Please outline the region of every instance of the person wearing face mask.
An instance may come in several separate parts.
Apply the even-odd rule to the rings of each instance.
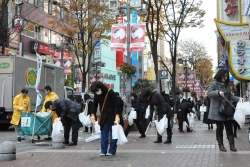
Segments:
[[[216,136],[220,151],[221,151],[225,152],[226,150],[223,144],[223,130],[225,126],[227,137],[229,141],[230,146],[230,150],[234,152],[238,150],[235,147],[233,132],[232,127],[233,115],[232,117],[228,117],[224,115],[219,114],[220,102],[220,98],[226,97],[224,98],[226,98],[230,101],[238,102],[240,98],[236,96],[235,96],[230,92],[229,79],[229,74],[228,70],[224,69],[220,69],[214,77],[214,81],[209,85],[207,95],[209,99],[210,97],[210,105],[208,118],[215,121],[217,127],[216,132]]]
[[[142,127],[140,123],[141,114],[140,105],[139,99],[137,99],[137,94],[135,93],[131,93],[131,107],[132,105],[131,111],[132,109],[132,108],[136,111],[137,117],[137,119],[134,119],[134,123],[135,123],[141,135],[139,138],[144,138],[146,137],[145,132]],[[133,125],[129,125],[129,123],[125,131],[125,136],[127,136],[130,130]]]
[[[117,139],[112,139],[112,126],[113,126],[115,122],[120,122],[120,117],[118,104],[117,97],[115,93],[112,89],[108,89],[108,87],[101,82],[97,81],[95,81],[91,86],[91,90],[94,94],[94,98],[91,115],[91,121],[93,122],[97,121],[95,116],[97,112],[98,105],[99,103],[101,115],[100,125],[101,133],[101,151],[100,155],[103,156],[111,156],[116,154],[117,144]],[[108,151],[108,149],[108,135],[110,135],[110,146]]]
[[[148,103],[150,106],[150,118],[149,118],[152,122],[153,111],[154,113],[154,107],[156,107],[156,111],[158,116],[158,121],[160,121],[166,113],[166,117],[168,118],[167,139],[164,143],[165,144],[171,143],[172,141],[172,128],[170,122],[173,115],[173,112],[172,112],[170,107],[168,103],[167,104],[161,94],[155,91],[153,92],[150,90],[144,90],[141,95],[143,99],[144,98],[147,99]],[[162,137],[158,132],[157,134],[157,140],[153,142],[156,143],[162,143]]]
[[[11,121],[10,123],[14,126],[18,141],[25,140],[25,137],[21,129],[21,122],[22,112],[30,112],[30,98],[28,96],[28,90],[27,88],[23,88],[21,91],[21,93],[19,94],[14,98],[13,105],[14,110]]]

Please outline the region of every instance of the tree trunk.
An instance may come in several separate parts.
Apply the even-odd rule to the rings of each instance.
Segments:
[[[82,75],[82,92],[86,92],[85,87],[86,89],[87,81],[87,73],[84,69]]]
[[[158,74],[159,74],[158,69],[158,57],[157,46],[157,42],[155,41],[154,43],[153,41],[152,52],[154,64],[154,69],[156,78],[156,82],[155,87],[156,89],[160,90]]]

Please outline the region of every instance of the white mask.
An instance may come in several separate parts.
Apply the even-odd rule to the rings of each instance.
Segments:
[[[98,95],[101,95],[102,93],[102,91],[100,90],[96,91],[98,92],[94,92]]]

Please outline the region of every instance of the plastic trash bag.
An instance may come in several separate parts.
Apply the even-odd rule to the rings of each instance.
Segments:
[[[100,126],[96,120],[94,123],[94,124],[95,133],[98,134],[96,133],[101,133]]]
[[[243,102],[243,100],[240,100],[237,104],[236,109],[234,114],[234,118],[236,122],[241,126],[239,127],[243,127],[245,122],[246,110],[250,110],[247,108],[246,107],[250,104],[246,104],[249,102]]]
[[[159,134],[162,135],[164,131],[164,129],[168,128],[168,118],[166,116],[166,114],[165,114],[162,119],[158,122],[159,121],[155,120],[156,128]]]
[[[150,110],[149,106],[146,110],[145,117],[145,119],[149,119],[148,118],[150,114]]]
[[[133,120],[137,118],[137,114],[135,110],[134,112],[133,108],[129,115],[128,120],[128,122],[130,126],[133,125],[134,121]]]
[[[56,118],[53,124],[53,128],[51,137],[54,138],[52,137],[58,134],[64,135],[61,133],[61,130],[63,130],[63,126],[61,121],[60,121],[58,117],[57,120]]]
[[[81,123],[85,126],[89,126],[91,124],[90,115],[85,116],[84,113],[80,113],[79,115],[79,119]]]
[[[118,145],[122,145],[127,142],[128,142],[128,141],[124,133],[123,127],[119,124],[117,124],[118,128],[117,144]]]
[[[116,124],[112,126],[112,139],[118,139],[119,126],[118,125],[120,124]]]
[[[193,113],[189,113],[191,114],[191,117],[188,113],[187,118],[189,123],[189,127],[193,128],[194,126],[194,114]]]
[[[48,117],[50,114],[50,112],[38,112],[37,111],[36,116],[43,117]]]

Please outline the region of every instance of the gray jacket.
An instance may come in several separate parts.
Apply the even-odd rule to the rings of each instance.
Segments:
[[[218,112],[220,104],[220,98],[219,91],[220,91],[224,92],[224,96],[230,101],[238,102],[239,101],[239,97],[232,95],[230,91],[230,87],[228,84],[222,83],[215,81],[213,81],[209,86],[207,94],[208,98],[210,98],[210,106],[208,118],[212,120],[223,121],[229,120],[233,120],[233,117],[228,117],[220,115]]]

